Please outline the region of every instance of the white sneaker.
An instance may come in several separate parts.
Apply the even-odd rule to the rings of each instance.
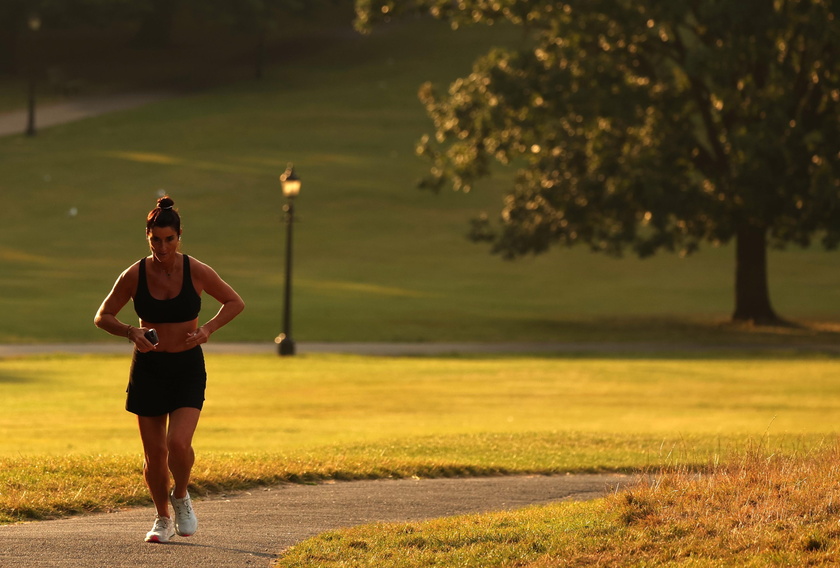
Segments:
[[[196,532],[198,522],[193,510],[190,497],[188,493],[184,498],[180,499],[174,498],[174,489],[170,496],[170,501],[174,510],[175,516],[175,532],[180,536],[190,536]]]
[[[169,518],[156,515],[155,521],[152,530],[148,532],[145,538],[145,542],[160,543],[165,543],[169,542],[170,538],[174,536],[176,532],[174,522]]]

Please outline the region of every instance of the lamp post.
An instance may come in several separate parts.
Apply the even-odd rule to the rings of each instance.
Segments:
[[[30,43],[30,67],[28,91],[28,110],[26,136],[33,136],[36,134],[35,123],[36,71],[37,72],[35,60],[34,35],[41,28],[41,21],[40,17],[36,12],[29,16],[27,23],[29,29],[33,37]]]
[[[283,325],[282,333],[274,340],[278,345],[278,355],[283,356],[295,355],[295,343],[291,336],[291,299],[292,241],[294,214],[294,199],[300,193],[301,181],[294,171],[293,166],[290,162],[285,172],[279,176],[283,195],[287,198],[287,202],[284,206],[286,226],[285,281]]]

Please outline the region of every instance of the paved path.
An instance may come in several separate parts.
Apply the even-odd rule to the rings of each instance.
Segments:
[[[62,103],[40,105],[36,103],[35,122],[36,132],[44,128],[111,112],[133,108],[172,97],[172,93],[158,92],[146,92],[94,97],[82,97],[74,98]],[[25,109],[16,111],[0,114],[0,136],[23,134],[27,128],[28,111]]]
[[[303,342],[296,345],[298,354],[315,353],[336,353],[381,356],[442,356],[456,354],[536,354],[611,353],[648,353],[752,351],[782,351],[840,353],[840,345],[824,344],[800,345],[749,345],[739,344],[717,345],[646,343],[528,342],[457,342],[435,343],[331,342]],[[132,346],[123,340],[97,343],[0,344],[0,357],[66,353],[77,354],[131,354]],[[270,342],[217,343],[212,341],[202,346],[206,353],[239,354],[277,354],[276,345]]]
[[[232,496],[214,496],[194,501],[200,527],[194,536],[187,538],[176,537],[167,545],[143,543],[143,538],[155,517],[151,508],[137,508],[116,512],[0,527],[0,568],[157,568],[173,566],[223,568],[268,567],[281,551],[298,542],[327,530],[378,521],[412,521],[460,514],[519,508],[532,504],[595,498],[632,481],[630,477],[614,474],[588,475],[488,477],[484,478],[339,482],[311,485],[286,484]]]
[[[656,349],[655,345],[643,345],[531,342],[486,343],[476,342],[418,343],[348,342],[298,342],[296,346],[297,353],[346,353],[364,355],[402,356],[421,355],[435,355],[461,353],[487,354],[496,353],[556,353],[584,351],[606,351],[622,349],[629,351],[649,349]],[[133,347],[124,340],[97,343],[0,344],[0,357],[27,355],[67,353],[111,354],[131,353]],[[201,347],[208,353],[251,354],[277,354],[277,346],[271,342],[218,343],[211,341]]]

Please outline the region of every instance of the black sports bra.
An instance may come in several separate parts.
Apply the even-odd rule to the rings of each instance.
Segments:
[[[201,298],[194,288],[191,277],[189,259],[188,255],[183,255],[183,280],[181,290],[176,297],[164,300],[158,300],[150,295],[146,275],[146,258],[139,260],[139,276],[137,289],[134,298],[134,310],[143,321],[151,323],[176,323],[192,321],[197,318],[201,307]]]

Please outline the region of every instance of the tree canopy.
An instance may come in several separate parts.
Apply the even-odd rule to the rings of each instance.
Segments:
[[[431,173],[422,185],[435,190],[447,185],[466,192],[497,163],[515,165],[515,175],[498,219],[474,219],[472,238],[492,243],[492,250],[508,258],[544,251],[554,245],[584,244],[595,250],[617,255],[628,249],[643,257],[661,250],[692,253],[703,243],[736,242],[735,319],[765,323],[778,321],[767,292],[766,254],[767,246],[810,245],[815,238],[830,249],[840,244],[840,26],[837,0],[687,0],[675,3],[653,0],[357,0],[357,25],[362,31],[379,21],[411,12],[427,13],[457,25],[507,23],[526,28],[528,40],[518,49],[496,49],[476,60],[471,74],[454,82],[445,94],[426,84],[419,95],[434,123],[435,133],[422,139],[417,151],[431,160]]]

